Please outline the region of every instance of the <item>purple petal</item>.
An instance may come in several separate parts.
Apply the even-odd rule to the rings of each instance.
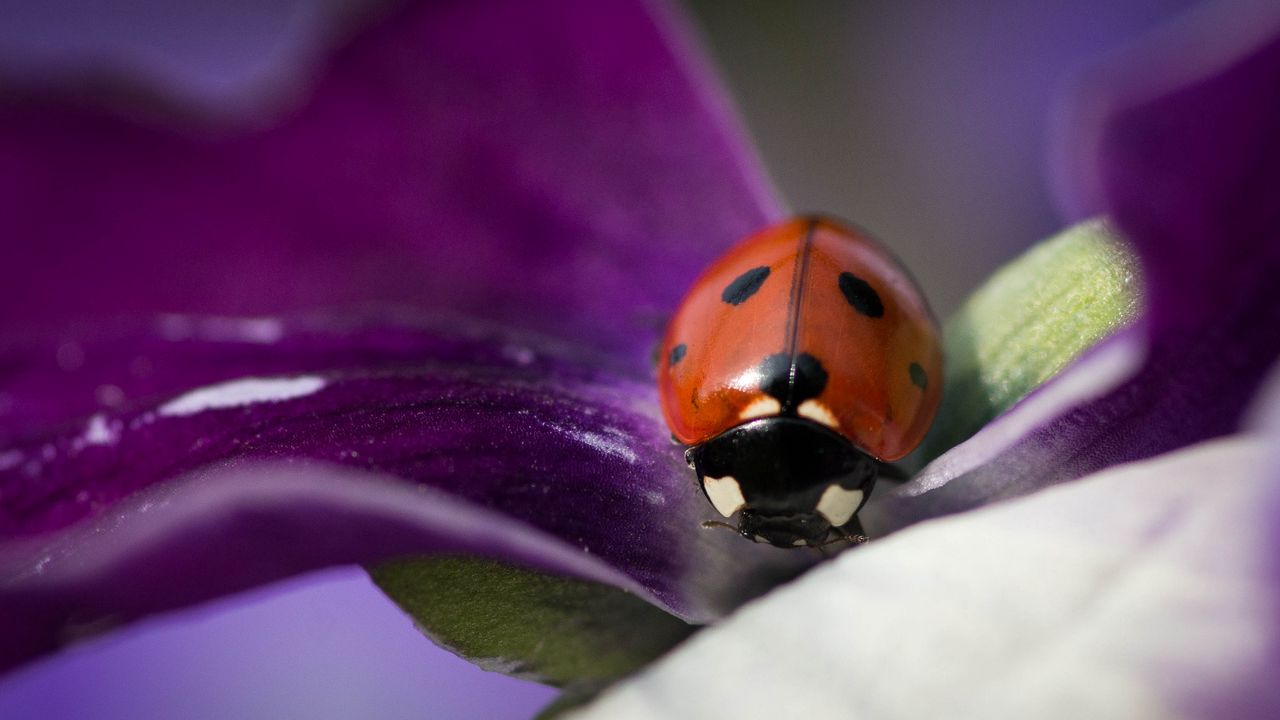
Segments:
[[[1237,429],[1242,413],[1280,351],[1280,334],[1263,330],[1280,325],[1280,211],[1280,144],[1274,131],[1280,124],[1280,11],[1258,8],[1246,18],[1224,18],[1216,7],[1089,76],[1091,91],[1078,106],[1068,138],[1078,160],[1068,163],[1087,211],[1106,211],[1138,251],[1145,271],[1146,315],[1141,325],[1114,338],[967,442],[926,469],[921,476],[870,513],[870,525],[884,531],[922,518],[958,511],[1079,477],[1115,463],[1144,458]]]
[[[127,101],[146,93],[134,87],[107,99],[131,110],[119,114],[43,92],[0,104],[0,227],[12,241],[0,245],[0,327],[25,329],[154,311],[258,315],[382,301],[464,313],[586,341],[641,369],[660,324],[697,272],[727,245],[779,213],[777,203],[678,18],[656,3],[613,0],[599,3],[408,3],[337,53],[301,107],[270,128],[212,127],[157,118]]]
[[[1277,294],[1271,273],[1280,262],[1280,141],[1274,130],[1280,126],[1280,12],[1273,6],[1253,13],[1226,15],[1231,5],[1209,6],[1197,20],[1209,26],[1171,28],[1163,43],[1133,52],[1117,69],[1087,78],[1090,92],[1081,92],[1077,115],[1103,107],[1104,120],[1092,124],[1080,117],[1077,153],[1097,166],[1077,177],[1082,197],[1096,186],[1101,201],[1085,210],[1108,213],[1140,249],[1151,299],[1146,320],[1154,337],[1181,332],[1197,333],[1220,324],[1224,316],[1245,312],[1253,305],[1275,310]]]
[[[695,623],[711,619],[812,559],[745,543],[731,533],[704,533],[697,524],[707,514],[678,449],[667,440],[649,386],[575,362],[533,343],[407,327],[334,330],[278,324],[271,343],[227,333],[231,320],[198,321],[171,316],[159,328],[179,336],[129,336],[84,344],[69,388],[120,387],[117,406],[40,433],[21,433],[29,404],[18,404],[9,434],[20,437],[0,457],[0,568],[0,666],[9,665],[87,632],[323,566],[430,552],[469,552],[620,586]],[[37,369],[19,373],[17,386],[51,380]],[[15,351],[5,364],[21,368],[32,365]],[[129,376],[139,364],[151,369],[143,379]],[[47,411],[33,392],[32,414]]]
[[[223,127],[184,108],[129,102],[153,94],[118,82],[100,96],[120,114],[63,94],[23,91],[0,106],[0,190],[0,228],[23,241],[0,246],[0,321],[11,339],[0,344],[0,662],[7,665],[103,627],[326,565],[437,551],[478,553],[617,585],[692,621],[707,621],[809,560],[697,529],[705,510],[656,413],[645,367],[662,319],[709,257],[777,213],[776,204],[680,21],[661,5],[620,1],[603,3],[413,3],[391,13],[336,55],[303,104],[273,127]],[[389,304],[420,324],[307,324],[270,320],[282,314]],[[420,325],[424,312],[437,309],[521,327],[572,346],[449,320]],[[170,312],[152,328],[118,318]],[[191,317],[190,312],[265,318]]]
[[[526,720],[555,698],[556,689],[483,670],[422,639],[403,612],[374,586],[360,568],[334,568],[140,622],[102,642],[88,644],[0,678],[0,718],[40,720],[174,718],[197,720],[304,717],[314,720],[367,717],[383,720],[420,720],[425,717],[498,720]]]

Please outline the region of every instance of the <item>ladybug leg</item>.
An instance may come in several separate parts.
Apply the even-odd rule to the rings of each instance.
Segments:
[[[857,546],[867,542],[871,539],[865,535],[855,534],[846,534],[840,529],[832,529],[836,534],[829,539],[821,543],[807,546],[821,554],[825,557],[829,557],[833,554],[827,547],[834,544],[840,543],[844,543],[850,546]]]
[[[855,515],[849,522],[838,528],[834,528],[840,539],[844,540],[855,546],[868,542],[871,539],[866,535],[859,518]]]
[[[738,534],[739,528],[731,524],[716,520],[706,520],[701,523],[702,529],[722,528],[731,530]]]
[[[833,536],[823,542],[809,546],[824,556],[831,556],[830,551],[826,550],[827,546],[842,542],[854,547],[868,542],[870,538],[864,534],[864,530],[856,516],[843,526],[831,528]]]

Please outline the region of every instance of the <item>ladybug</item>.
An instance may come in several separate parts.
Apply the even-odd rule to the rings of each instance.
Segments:
[[[739,515],[737,527],[716,521],[750,539],[781,547],[820,546],[842,539],[864,541],[856,513],[867,500],[884,464],[902,458],[920,443],[941,400],[942,355],[937,324],[914,280],[878,242],[861,232],[824,217],[801,217],[777,224],[752,235],[721,257],[698,279],[671,320],[657,357],[660,402],[674,439],[687,446],[686,457],[711,505],[725,518]]]

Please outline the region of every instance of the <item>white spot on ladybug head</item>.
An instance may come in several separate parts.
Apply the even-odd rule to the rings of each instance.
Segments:
[[[768,417],[776,415],[780,413],[782,409],[778,400],[772,397],[767,396],[763,396],[755,399],[742,410],[739,414],[739,419],[745,420],[763,417]]]
[[[814,399],[810,399],[802,403],[797,409],[799,415],[815,421],[834,429],[839,429],[839,424],[838,419],[826,405]]]
[[[737,481],[731,476],[720,478],[704,477],[703,486],[705,491],[712,504],[721,515],[727,518],[731,516],[745,505],[745,500]]]
[[[808,544],[807,540],[803,539],[795,539],[792,544],[795,547],[802,547]]]
[[[816,511],[831,523],[833,527],[841,527],[850,520],[862,502],[864,494],[861,490],[843,488],[836,484],[832,484],[824,491],[817,504]]]

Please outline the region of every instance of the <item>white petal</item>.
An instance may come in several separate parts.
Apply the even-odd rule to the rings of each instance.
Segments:
[[[616,719],[689,717],[1030,718],[1171,718],[1201,716],[1214,707],[1233,717],[1246,709],[1257,717],[1280,717],[1280,691],[1276,691],[1280,594],[1275,578],[1275,517],[1280,485],[1259,471],[1267,455],[1258,437],[1215,441],[969,513],[921,524],[843,555],[694,637],[633,680],[617,686],[575,717]]]

